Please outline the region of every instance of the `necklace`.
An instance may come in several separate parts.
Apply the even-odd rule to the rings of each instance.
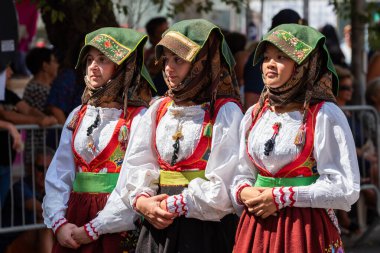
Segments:
[[[178,119],[178,124],[175,132],[172,136],[173,140],[175,141],[172,147],[174,148],[173,153],[170,165],[172,166],[177,162],[180,144],[180,139],[183,138],[182,127],[182,120]],[[172,114],[175,118],[179,118],[183,115],[182,114],[179,110],[174,110],[173,109]]]
[[[279,132],[280,126],[281,128],[281,124],[280,122],[276,122],[272,127],[274,131],[274,132],[271,138],[265,142],[267,143],[264,144],[264,155],[269,156],[269,153],[274,150],[273,149],[275,144],[275,139]]]
[[[95,152],[96,148],[92,134],[95,128],[96,129],[98,127],[100,120],[99,110],[97,110],[97,114],[95,119],[93,123],[87,128],[87,136],[89,140],[87,146],[90,151]]]

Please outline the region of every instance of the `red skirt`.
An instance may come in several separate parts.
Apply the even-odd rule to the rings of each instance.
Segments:
[[[277,216],[271,216],[265,219],[257,217],[245,210],[242,215],[237,230],[235,240],[234,252],[239,253],[244,253],[251,252],[258,253],[262,252],[269,253],[283,253],[306,252],[310,253],[333,252],[339,253],[344,252],[341,239],[338,230],[331,221],[325,209],[287,207],[277,212]]]
[[[57,241],[54,245],[52,253],[87,253],[126,252],[133,252],[137,242],[137,235],[135,235],[134,230],[122,233],[106,234],[102,235],[95,241],[91,243],[80,246],[78,249],[71,249],[61,246]],[[67,212],[66,213],[66,218],[70,224],[71,222],[79,227],[84,225],[96,217],[98,212],[103,209],[108,199],[109,193],[80,193],[72,192],[69,199]]]

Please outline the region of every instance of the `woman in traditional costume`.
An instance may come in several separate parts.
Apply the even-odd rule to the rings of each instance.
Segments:
[[[240,127],[239,175],[235,177],[231,188],[232,200],[237,209],[244,210],[237,230],[234,251],[239,253],[250,252],[344,252],[338,224],[333,209],[350,210],[352,204],[358,199],[360,190],[358,166],[353,138],[345,116],[336,104],[334,95],[338,89],[338,79],[325,45],[325,37],[313,28],[295,24],[279,25],[266,34],[258,46],[253,64],[262,64],[262,74],[265,86],[258,103],[247,110]]]
[[[148,37],[131,29],[119,28],[102,28],[86,35],[85,44],[80,53],[77,66],[84,70],[86,87],[82,97],[82,104],[71,113],[64,125],[59,146],[46,175],[46,194],[43,204],[43,213],[45,224],[54,231],[57,239],[53,252],[121,252],[134,248],[133,236],[137,237],[134,232],[116,233],[123,231],[135,229],[135,222],[137,218],[131,207],[126,207],[116,192],[109,196],[116,184],[123,161],[128,142],[151,99],[150,85],[154,87],[148,74],[143,64],[143,47]],[[104,209],[107,200],[112,200],[114,204]]]
[[[148,110],[141,120],[137,130],[131,140],[126,156],[120,178],[125,178],[123,200],[129,202],[144,218],[136,252],[232,252],[233,239],[237,224],[237,219],[229,195],[229,189],[238,161],[238,127],[243,116],[239,101],[239,89],[233,68],[234,64],[232,55],[219,28],[205,19],[183,20],[175,24],[166,31],[156,48],[156,58],[163,61],[163,74],[169,89],[166,97],[157,100]]]

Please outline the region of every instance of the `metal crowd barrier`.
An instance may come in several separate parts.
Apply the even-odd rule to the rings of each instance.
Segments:
[[[7,132],[8,144],[7,148],[4,143],[1,143],[3,152],[6,151],[10,161],[15,160],[9,164],[10,173],[9,176],[10,185],[7,198],[9,198],[0,210],[0,236],[3,234],[28,230],[45,228],[45,226],[40,218],[41,214],[37,209],[36,201],[32,201],[32,210],[26,211],[25,204],[25,195],[24,193],[25,187],[29,187],[24,180],[26,176],[30,175],[32,184],[31,188],[32,194],[32,198],[36,199],[37,194],[35,173],[37,169],[41,169],[36,167],[34,162],[31,162],[29,166],[26,166],[25,162],[25,158],[28,154],[30,157],[30,161],[35,161],[36,157],[36,152],[42,152],[45,158],[46,154],[52,155],[47,150],[56,150],[58,146],[59,142],[62,125],[57,125],[45,128],[41,128],[37,125],[18,125],[15,127],[19,130],[23,137],[24,144],[25,146],[28,137],[30,142],[29,145],[30,147],[27,151],[24,146],[24,150],[16,154],[15,158],[12,157],[11,136]],[[21,194],[15,194],[13,186],[16,182],[18,184]],[[47,164],[45,164],[43,173],[46,174]],[[36,136],[43,137],[37,141]],[[21,210],[15,210],[16,206],[21,208]],[[29,219],[27,220],[27,214]],[[40,146],[38,146],[38,141]]]
[[[363,153],[361,158],[358,154],[358,158],[361,175],[361,192],[368,190],[372,190],[376,193],[377,201],[376,205],[377,217],[371,224],[367,224],[368,218],[373,218],[367,216],[367,206],[365,196],[361,194],[357,203],[356,202],[357,219],[359,226],[363,233],[355,241],[354,246],[357,247],[364,244],[376,227],[380,225],[380,221],[379,217],[380,213],[380,178],[379,174],[380,164],[380,133],[379,129],[380,125],[380,121],[379,114],[374,107],[365,105],[357,105],[353,106],[345,106],[341,108],[345,113],[349,115],[348,120],[358,149],[365,144],[368,151],[363,152],[374,152],[377,158],[378,159],[370,164],[369,165],[365,158],[366,157]],[[373,146],[367,145],[369,140],[372,142]]]

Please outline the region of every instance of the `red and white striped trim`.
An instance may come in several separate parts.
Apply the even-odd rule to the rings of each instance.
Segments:
[[[56,233],[61,226],[69,222],[66,220],[67,219],[63,217],[63,218],[58,219],[52,226],[53,233],[56,234]]]
[[[237,190],[236,192],[235,199],[236,197],[236,202],[241,205],[245,205],[244,204],[241,199],[241,196],[240,195],[242,190],[247,187],[251,187],[252,186],[247,183],[243,183],[245,184],[240,185]]]
[[[295,191],[294,193],[293,187],[274,187],[272,191],[273,198],[274,202],[275,203],[278,210],[283,208],[286,207],[291,207],[294,205],[295,201],[294,197]]]
[[[186,215],[188,210],[186,199],[183,195],[184,194],[181,194],[177,195],[169,196],[166,200],[167,205],[166,207],[169,212],[178,214],[178,216],[182,215]]]
[[[137,195],[136,196],[134,199],[133,204],[133,208],[136,212],[137,211],[136,206],[136,205],[138,198],[142,197],[143,196],[148,198],[152,197],[147,193],[143,193],[145,192],[141,193]]]
[[[94,241],[98,239],[99,237],[98,231],[95,228],[92,223],[93,222],[90,222],[84,225],[84,229],[86,233],[92,241]]]

